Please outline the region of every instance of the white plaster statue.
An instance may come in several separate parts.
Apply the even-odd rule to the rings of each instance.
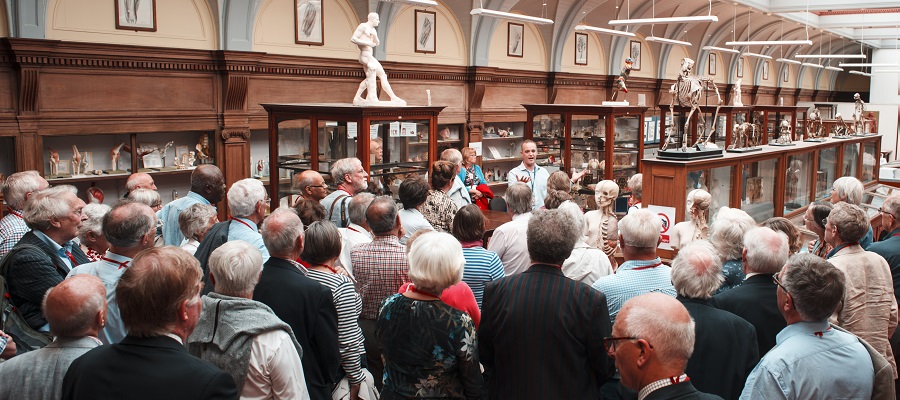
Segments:
[[[380,44],[376,28],[380,22],[378,14],[373,12],[368,14],[368,20],[357,27],[351,38],[351,42],[357,45],[360,51],[359,62],[363,65],[366,77],[360,84],[359,88],[353,100],[353,105],[384,105],[405,106],[406,102],[395,95],[388,81],[387,76],[381,64],[374,56],[374,48]],[[381,81],[382,90],[390,97],[391,101],[380,101],[378,98],[376,77]],[[366,98],[361,97],[365,90]]]
[[[72,167],[72,175],[79,175],[83,174],[83,166],[84,168],[83,160],[83,156],[78,150],[76,145],[71,146],[73,150]]]
[[[111,163],[111,168],[114,172],[119,170],[118,163],[120,156],[120,152],[125,145],[125,143],[121,143],[110,150]]]
[[[595,199],[598,206],[597,210],[590,211],[585,214],[586,226],[587,243],[592,246],[602,250],[609,258],[610,262],[615,270],[617,264],[614,255],[615,251],[619,246],[618,239],[619,235],[617,225],[618,220],[614,212],[614,204],[619,192],[619,186],[614,182],[610,180],[603,180],[596,185],[595,190]]]
[[[866,110],[865,103],[861,98],[859,93],[855,93],[854,96],[855,103],[853,117],[853,129],[855,134],[864,134],[864,123],[863,114]]]
[[[170,148],[174,145],[174,141],[171,141],[167,143],[166,144],[161,152],[162,167],[166,168],[166,162],[167,154]]]
[[[742,101],[742,91],[741,87],[742,79],[738,79],[735,85],[733,97],[732,105],[737,107],[741,107],[744,105]]]
[[[673,249],[679,249],[694,240],[703,240],[708,239],[709,235],[708,228],[708,211],[712,198],[710,194],[706,190],[700,189],[694,189],[687,195],[687,212],[689,212],[689,220],[678,223],[673,227],[670,239],[670,244]]]
[[[58,152],[48,147],[48,149],[50,156],[50,175],[58,175],[58,167],[60,158]]]

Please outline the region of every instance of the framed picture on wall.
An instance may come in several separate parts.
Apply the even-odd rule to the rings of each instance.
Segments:
[[[322,0],[294,0],[295,6],[295,41],[298,44],[315,45],[324,45],[324,24]]]
[[[737,78],[743,78],[743,68],[744,62],[743,58],[739,58],[738,61],[736,72]]]
[[[415,41],[415,52],[422,53],[436,53],[436,12],[421,10],[415,10]]]
[[[639,71],[641,70],[641,41],[630,41],[630,56],[634,61],[632,68],[632,70]]]
[[[587,65],[588,49],[588,35],[583,33],[575,32],[575,65]]]
[[[763,80],[768,80],[769,78],[769,69],[768,64],[767,62],[763,62],[762,67],[763,76]]]
[[[516,23],[508,22],[508,57],[523,57],[524,37],[524,25]]]
[[[709,53],[709,60],[708,65],[709,63],[708,74],[711,75],[715,75],[716,73],[717,61],[717,55],[714,53]]]
[[[156,18],[155,0],[115,0],[116,25],[116,29],[153,32],[157,31]]]

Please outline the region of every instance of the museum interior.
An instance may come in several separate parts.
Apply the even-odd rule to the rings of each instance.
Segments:
[[[408,173],[424,173],[444,148],[474,148],[491,190],[502,196],[507,184],[506,174],[522,160],[519,151],[524,139],[537,142],[538,164],[551,171],[588,171],[576,187],[585,208],[593,208],[593,185],[606,178],[619,184],[619,200],[628,196],[627,180],[643,172],[643,203],[668,209],[675,222],[685,220],[688,192],[701,188],[710,192],[713,211],[722,206],[742,208],[758,221],[781,215],[801,225],[805,206],[827,195],[836,177],[855,176],[866,184],[865,206],[874,222],[881,201],[900,186],[900,165],[896,164],[900,94],[900,10],[891,0],[844,1],[502,0],[22,0],[0,2],[0,175],[36,169],[52,184],[73,184],[86,199],[88,188],[97,187],[110,205],[125,194],[124,182],[131,171],[151,173],[164,203],[188,193],[190,170],[204,163],[220,166],[228,184],[251,176],[263,180],[274,203],[291,201],[295,174],[311,168],[326,175],[333,160],[356,156],[372,176],[392,187]],[[365,24],[374,29],[375,47],[352,40]],[[383,141],[383,156],[370,155],[370,143]],[[377,90],[363,98],[359,94],[377,80]]]

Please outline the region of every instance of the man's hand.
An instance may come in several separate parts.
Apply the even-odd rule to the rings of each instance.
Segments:
[[[352,400],[362,400],[359,396],[360,388],[361,384],[357,383],[358,384],[350,384],[350,388],[349,399]]]
[[[531,179],[529,176],[524,176],[516,175],[517,182],[528,183],[532,180]]]
[[[586,174],[587,170],[588,169],[585,169],[580,172],[574,172],[572,176],[571,180],[572,184],[577,182]],[[574,171],[574,167],[573,170]]]

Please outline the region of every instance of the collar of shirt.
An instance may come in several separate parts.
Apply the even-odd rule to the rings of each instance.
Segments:
[[[65,263],[69,264],[70,268],[74,268],[74,265],[71,265],[71,261],[67,256],[66,252],[71,252],[71,250],[74,245],[74,241],[69,241],[61,245],[57,243],[41,231],[37,230],[34,230],[36,236],[37,236],[47,244],[52,247],[58,256],[63,259]]]
[[[189,191],[186,196],[196,200],[203,204],[208,205],[212,204],[208,201],[208,200],[199,194],[191,191]]]
[[[652,382],[640,390],[638,394],[638,400],[642,400],[648,396],[651,393],[655,391],[678,383],[690,381],[690,380],[686,374],[681,375],[676,377],[675,376],[662,379]]]
[[[517,214],[512,216],[512,221],[515,221],[524,218],[529,218],[532,216],[532,212],[530,211],[523,214]]]
[[[517,171],[523,171],[528,173],[532,175],[536,175],[539,170],[543,168],[535,162],[534,167],[532,171],[530,171],[525,167],[524,162],[521,162],[519,166],[515,167]]]
[[[173,339],[177,341],[179,344],[184,345],[183,339],[179,336],[173,333],[169,332],[162,335]]]
[[[246,218],[240,217],[231,217],[234,221],[239,221],[239,226],[243,229],[247,229],[251,231],[254,231],[253,227],[255,227],[256,223]],[[233,223],[230,229],[232,229],[236,226]],[[258,230],[255,231],[258,232]]]
[[[350,230],[357,233],[364,235],[370,238],[371,239],[372,238],[372,234],[367,230],[361,226],[353,223],[351,222],[346,229]]]
[[[464,248],[468,248],[481,247],[483,246],[483,241],[481,240],[476,240],[472,241],[466,242],[461,242],[461,246]]]
[[[886,240],[892,237],[899,236],[900,236],[900,228],[898,228],[894,230],[890,232],[890,234],[884,239]]]
[[[618,267],[617,271],[627,270],[631,270],[636,268],[652,266],[661,264],[661,259],[658,257],[652,260],[628,260],[623,263]]]
[[[124,264],[122,263],[127,263],[129,266],[132,259],[131,258],[114,253],[108,250],[103,257],[113,261],[114,262],[105,261],[111,265],[118,266]]]
[[[308,273],[308,269],[299,262],[298,262],[294,260],[287,260],[305,275],[309,274]]]
[[[793,336],[804,334],[812,336],[821,336],[823,332],[826,332],[830,326],[830,323],[826,320],[818,322],[798,322],[787,326],[780,331],[776,336],[776,347]]]
[[[835,247],[827,254],[826,259],[828,259],[838,255],[838,253],[845,253],[849,250],[854,250],[858,247],[861,249],[859,242],[846,242]]]
[[[376,235],[373,237],[373,242],[386,242],[389,244],[404,247],[400,242],[398,237],[392,234],[387,235],[382,236]]]

